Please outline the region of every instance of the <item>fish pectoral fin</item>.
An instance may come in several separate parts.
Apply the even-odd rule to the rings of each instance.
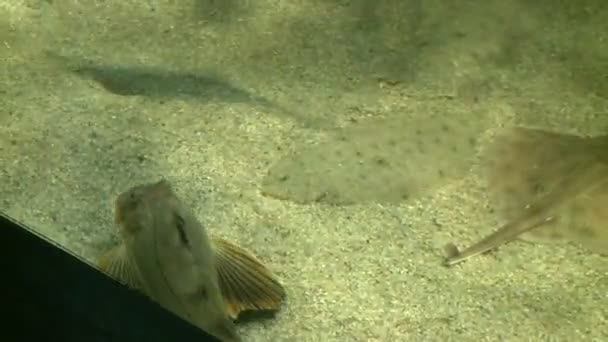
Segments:
[[[237,318],[242,311],[274,311],[278,309],[286,295],[284,288],[271,271],[249,252],[221,238],[212,237],[211,241],[214,248],[219,285],[229,316],[233,319]]]
[[[124,244],[121,244],[102,255],[98,260],[97,265],[99,270],[121,283],[133,289],[140,290],[142,289],[142,283],[137,269],[128,255]]]

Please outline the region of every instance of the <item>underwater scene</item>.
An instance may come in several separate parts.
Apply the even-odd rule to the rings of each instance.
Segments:
[[[0,2],[0,211],[30,226],[120,282],[223,341],[608,341],[608,89],[608,2],[599,0],[567,1],[346,0],[342,1],[218,0],[4,0]]]

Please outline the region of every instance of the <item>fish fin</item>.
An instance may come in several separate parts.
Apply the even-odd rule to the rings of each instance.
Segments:
[[[211,239],[214,250],[219,284],[228,315],[233,319],[237,319],[240,313],[244,311],[254,311],[263,310],[274,311],[278,309],[286,294],[284,288],[268,268],[261,263],[254,255],[238,246],[218,237],[212,237]]]
[[[97,265],[99,270],[121,283],[133,289],[140,290],[142,289],[142,282],[136,266],[128,255],[125,244],[118,245],[120,246],[115,247],[104,254],[98,259]]]
[[[454,265],[474,256],[486,253],[500,246],[509,242],[518,237],[522,234],[552,221],[553,217],[544,218],[544,216],[531,214],[531,215],[522,216],[519,220],[516,220],[504,225],[496,231],[480,240],[471,246],[461,251],[455,244],[449,243],[444,246],[445,262],[443,263],[447,266]]]

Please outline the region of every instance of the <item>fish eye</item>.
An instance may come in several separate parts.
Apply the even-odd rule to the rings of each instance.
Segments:
[[[183,217],[177,214],[174,214],[174,218],[175,224],[181,243],[188,246],[189,244],[189,240],[185,231],[185,221]]]

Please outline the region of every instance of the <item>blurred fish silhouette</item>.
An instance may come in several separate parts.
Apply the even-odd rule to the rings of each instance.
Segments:
[[[137,186],[119,195],[116,201],[116,221],[120,226],[123,243],[100,258],[98,266],[105,273],[131,287],[139,290],[175,314],[224,341],[241,341],[233,322],[240,312],[247,310],[277,310],[285,295],[285,290],[264,265],[248,252],[224,240],[217,238],[208,238],[205,229],[179,199],[168,182],[162,180],[156,183]]]
[[[498,136],[486,155],[488,164],[490,191],[508,222],[497,231],[462,252],[453,244],[446,245],[446,265],[453,265],[473,256],[489,251],[516,238],[533,242],[572,242],[580,244],[594,251],[604,254],[608,254],[608,135],[588,137],[554,133],[536,129],[512,128]]]
[[[203,102],[216,102],[249,104],[270,110],[270,114],[297,120],[307,125],[312,124],[309,115],[292,110],[235,84],[226,77],[211,69],[200,71],[187,71],[148,65],[114,65],[102,64],[82,58],[66,56],[50,51],[45,51],[46,58],[59,69],[66,70],[84,79],[91,79],[111,94],[122,96],[141,96],[149,98],[162,100],[187,99]]]

